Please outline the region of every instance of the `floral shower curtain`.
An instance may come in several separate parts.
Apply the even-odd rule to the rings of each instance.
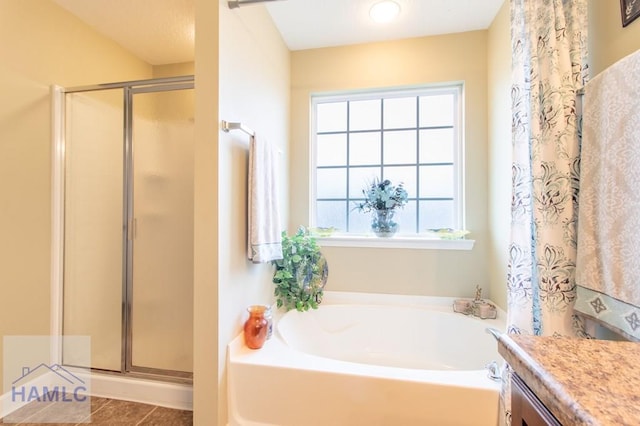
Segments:
[[[513,154],[512,177],[513,181],[511,238],[508,279],[508,332],[540,335],[573,335],[572,308],[575,297],[574,273],[576,254],[576,229],[579,173],[579,135],[577,109],[577,91],[583,87],[587,72],[586,24],[587,0],[511,0],[512,60],[512,130]]]
[[[579,127],[577,105],[578,98],[577,91],[582,88],[587,77],[587,0],[511,0],[512,78],[512,141],[513,145],[511,237],[508,272],[508,332],[539,335],[576,335],[572,309],[576,295],[574,276],[576,253],[576,230],[579,174]],[[510,403],[506,400],[507,422],[509,418]]]

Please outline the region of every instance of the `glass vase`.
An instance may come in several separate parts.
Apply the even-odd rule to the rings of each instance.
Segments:
[[[396,210],[390,209],[382,209],[380,210],[374,210],[373,212],[371,228],[376,236],[386,238],[394,236],[398,229],[398,225],[393,219]]]
[[[253,305],[248,307],[249,317],[244,324],[243,331],[244,329],[244,338],[246,346],[252,349],[259,349],[263,346],[265,341],[267,338],[269,330],[269,322],[267,318],[265,318],[265,313],[269,307],[262,305]]]

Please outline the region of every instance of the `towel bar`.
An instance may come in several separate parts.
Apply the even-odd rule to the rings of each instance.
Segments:
[[[228,122],[222,119],[221,123],[221,127],[223,131],[228,133],[229,131],[234,130],[240,130],[244,132],[250,136],[255,136],[255,132],[240,122]]]

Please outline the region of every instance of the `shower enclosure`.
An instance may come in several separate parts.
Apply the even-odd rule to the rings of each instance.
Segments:
[[[59,327],[62,335],[89,335],[92,342],[92,365],[81,365],[70,348],[59,348],[63,365],[89,367],[95,371],[189,383],[192,379],[193,281],[193,159],[194,121],[193,76],[186,76],[60,89],[60,147],[53,155],[59,157],[59,257],[61,285]]]

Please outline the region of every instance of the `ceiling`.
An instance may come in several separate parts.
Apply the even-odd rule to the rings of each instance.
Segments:
[[[266,3],[266,7],[289,48],[295,50],[369,42],[486,29],[493,20],[504,0],[394,0],[401,5],[400,16],[389,24],[375,24],[368,18],[369,7],[380,0],[286,0]],[[52,0],[104,35],[110,38],[150,64],[156,65],[194,61],[194,0]],[[241,14],[245,8],[263,6],[255,5],[244,5],[232,12]],[[224,0],[214,0],[226,4]]]
[[[153,65],[187,62],[194,61],[195,9],[194,0],[52,0],[57,4],[71,12],[100,33],[110,38],[143,60]]]
[[[384,24],[375,24],[369,17],[369,8],[381,0],[287,0],[267,3],[267,8],[290,50],[295,50],[415,37],[487,29],[494,19],[504,0],[394,0],[401,8],[399,16],[392,22]]]

